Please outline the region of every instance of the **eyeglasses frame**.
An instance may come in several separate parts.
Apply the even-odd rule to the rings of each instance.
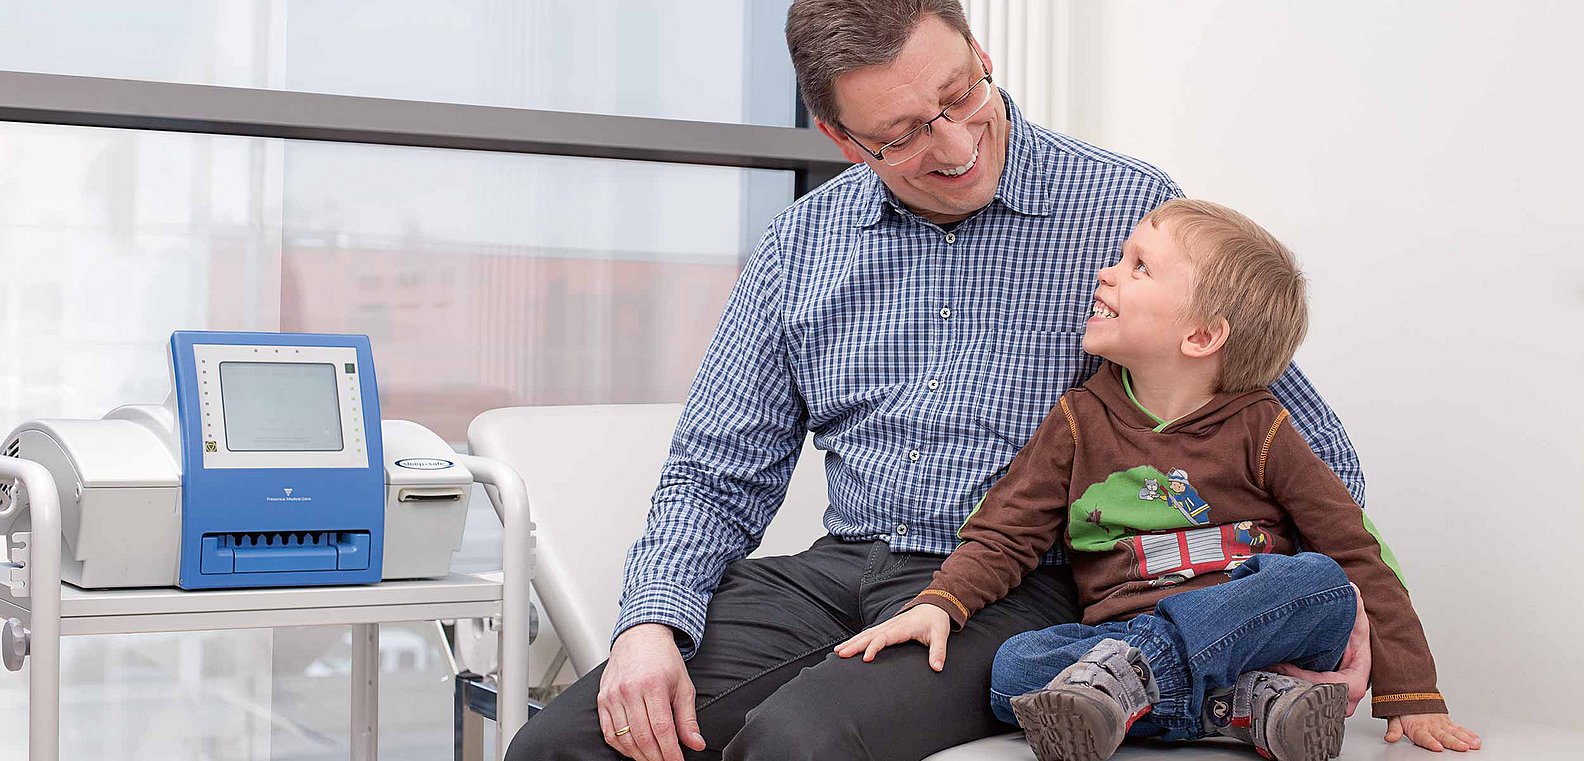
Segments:
[[[969,47],[979,61],[984,75],[977,80],[958,97],[946,106],[935,116],[875,150],[871,150],[850,133],[848,129],[838,121],[835,125],[849,140],[874,159],[890,166],[898,166],[922,154],[923,148],[917,153],[895,163],[888,162],[884,156],[887,150],[893,149],[897,144],[911,139],[922,130],[929,134],[933,132],[932,124],[941,119],[954,123],[961,123],[948,115],[948,111],[959,105],[975,92],[983,84],[994,85],[993,78],[970,42]],[[971,118],[984,108],[982,104],[978,109],[963,118]],[[984,104],[988,104],[990,100],[988,96]]]

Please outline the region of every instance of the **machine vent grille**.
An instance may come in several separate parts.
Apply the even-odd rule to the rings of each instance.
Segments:
[[[220,547],[225,548],[320,546],[328,546],[352,542],[348,532],[246,532],[244,533],[230,533],[221,535]]]
[[[0,509],[8,507],[14,490],[14,481],[8,478],[0,481]],[[0,452],[0,456],[16,458],[19,454],[20,448],[20,438],[14,438],[6,443],[4,450]]]

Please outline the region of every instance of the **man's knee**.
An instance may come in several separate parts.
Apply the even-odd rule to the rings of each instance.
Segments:
[[[506,761],[526,761],[552,758],[559,749],[572,747],[565,739],[558,737],[554,726],[548,723],[540,723],[532,720],[519,730],[510,742],[506,756]]]
[[[603,665],[586,675],[527,722],[510,741],[506,761],[607,761],[622,758],[605,743],[594,702]]]
[[[572,717],[541,713],[529,721],[511,740],[505,761],[566,761],[615,758],[597,731],[592,734],[568,719]]]
[[[796,761],[866,757],[865,744],[853,722],[845,715],[841,706],[830,703],[820,706],[778,706],[773,698],[748,712],[743,727],[723,750],[723,761],[763,760]]]

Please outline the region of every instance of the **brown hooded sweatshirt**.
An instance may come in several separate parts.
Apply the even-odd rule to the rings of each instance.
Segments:
[[[929,587],[903,609],[929,603],[947,611],[957,629],[975,612],[1008,594],[1060,536],[1064,541],[1087,624],[1128,619],[1151,610],[1166,596],[1225,582],[1229,571],[1256,553],[1320,552],[1334,558],[1362,593],[1371,625],[1373,712],[1377,717],[1446,711],[1428,645],[1392,554],[1336,475],[1314,454],[1289,421],[1287,412],[1267,390],[1219,394],[1199,409],[1175,421],[1161,422],[1134,401],[1123,369],[1108,361],[1088,383],[1065,394],[958,533],[963,542],[934,576]]]

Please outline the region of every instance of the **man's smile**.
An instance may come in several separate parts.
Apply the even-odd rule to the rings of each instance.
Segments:
[[[979,137],[975,144],[973,153],[966,162],[958,166],[932,170],[926,174],[935,180],[953,185],[965,184],[975,180],[980,172],[974,171],[979,168],[982,146],[990,130],[986,129]]]

